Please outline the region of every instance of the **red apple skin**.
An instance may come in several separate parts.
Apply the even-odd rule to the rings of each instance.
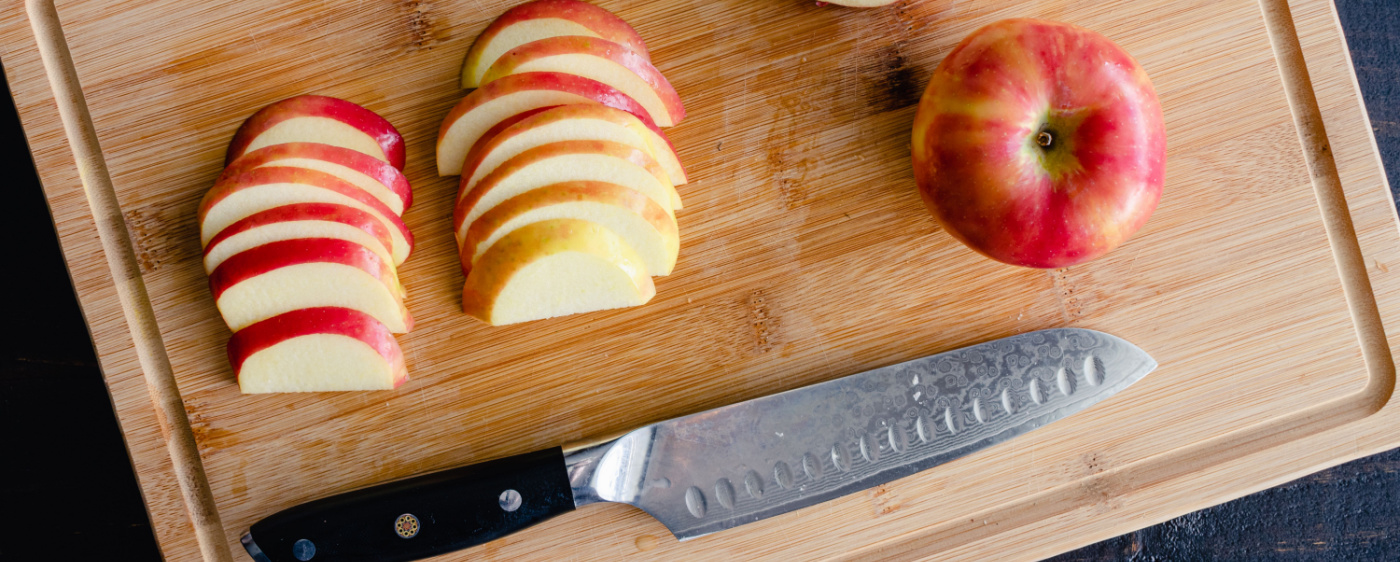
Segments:
[[[648,50],[642,39],[631,26],[615,14],[589,3],[576,0],[537,0],[511,8],[496,19],[478,36],[467,54],[464,68],[477,67],[484,62],[480,60],[486,45],[503,30],[517,23],[538,19],[551,18],[567,20],[583,26],[604,39],[619,43],[650,61]],[[463,87],[471,87],[464,78]],[[492,61],[484,61],[488,67]]]
[[[604,39],[580,36],[557,36],[530,42],[515,48],[503,55],[490,68],[482,78],[486,84],[512,74],[516,67],[534,60],[557,55],[586,54],[609,60],[633,72],[655,91],[665,109],[665,115],[651,115],[652,120],[663,127],[677,125],[683,120],[686,114],[678,93],[660,71],[645,57],[617,43]]]
[[[1164,181],[1166,140],[1161,106],[1145,71],[1126,51],[1098,33],[1068,24],[1028,19],[995,22],[966,37],[936,69],[921,100],[913,128],[912,164],[922,198],[946,231],[976,251],[1003,263],[1034,268],[1061,268],[1085,262],[1116,248],[1146,222],[1160,199]],[[1048,149],[1041,146],[1041,131],[1050,133]]]
[[[301,95],[279,101],[262,108],[241,125],[230,144],[226,158],[226,166],[244,154],[249,145],[258,135],[282,121],[297,117],[324,117],[338,120],[366,133],[380,145],[389,163],[401,171],[405,164],[405,151],[403,138],[389,122],[373,112],[349,101],[331,97],[314,95]]]
[[[445,117],[439,131],[438,143],[442,142],[452,125],[460,118],[476,107],[489,101],[521,91],[536,90],[553,90],[570,93],[612,107],[638,114],[647,114],[645,108],[632,98],[613,87],[594,80],[570,74],[555,72],[528,72],[503,77],[474,90],[453,107]]]
[[[216,301],[229,288],[243,281],[283,267],[308,263],[335,263],[357,267],[389,285],[394,274],[392,267],[367,248],[346,240],[326,238],[304,238],[277,241],[257,246],[234,255],[226,260],[209,275],[211,292]]]
[[[394,368],[393,386],[397,387],[408,379],[402,351],[393,335],[388,328],[368,314],[353,309],[338,307],[315,307],[291,311],[253,324],[235,333],[230,339],[227,346],[228,358],[236,377],[241,371],[241,367],[247,359],[258,352],[290,339],[313,334],[336,334],[354,338],[370,346]]]
[[[265,166],[271,162],[291,158],[301,158],[321,160],[338,164],[352,169],[376,180],[403,201],[405,211],[412,205],[412,189],[407,179],[400,170],[385,162],[366,154],[343,147],[318,143],[284,143],[264,147],[242,155],[229,164],[219,179],[237,175],[248,170]]]
[[[202,225],[209,210],[220,201],[237,190],[270,183],[295,183],[325,188],[350,197],[382,214],[392,227],[399,231],[407,242],[411,253],[413,242],[413,236],[401,219],[379,200],[363,190],[330,174],[316,170],[293,167],[270,166],[252,169],[235,176],[220,179],[205,195],[198,210],[198,222]]]
[[[392,240],[386,226],[370,213],[348,206],[329,203],[299,203],[270,209],[245,217],[222,230],[210,240],[203,253],[206,257],[223,241],[237,234],[268,224],[292,221],[321,221],[342,223],[361,230],[373,236],[383,244],[386,251],[392,251]]]
[[[397,297],[402,294],[393,265],[383,261],[370,249],[350,241],[326,238],[306,238],[272,242],[249,249],[232,256],[219,265],[209,276],[210,290],[216,303],[224,292],[239,283],[280,268],[307,263],[336,263],[358,268],[379,280]],[[405,332],[411,331],[414,323],[412,317],[400,301],[399,308],[405,324]]]

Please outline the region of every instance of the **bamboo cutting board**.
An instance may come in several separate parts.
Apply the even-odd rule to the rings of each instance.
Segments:
[[[448,224],[455,181],[434,176],[433,145],[441,116],[462,96],[455,79],[469,42],[512,1],[59,1],[55,28],[44,0],[0,8],[0,52],[161,547],[169,560],[207,556],[244,558],[236,539],[255,520],[294,504],[381,481],[587,438],[1016,333],[1058,326],[1084,326],[1124,337],[1149,351],[1162,366],[1145,380],[1089,411],[1003,445],[878,488],[727,532],[678,544],[659,523],[624,505],[593,506],[445,560],[854,558],[1033,559],[1093,542],[1400,444],[1400,407],[1387,405],[1394,386],[1393,354],[1400,334],[1400,231],[1333,7],[1327,0],[903,1],[879,9],[853,10],[796,0],[606,0],[598,2],[634,24],[687,105],[689,119],[668,132],[689,169],[679,266],[646,307],[491,329],[459,313],[460,275]],[[266,103],[303,92],[345,97],[384,115],[405,134],[416,204],[404,215],[419,243],[401,272],[418,329],[401,337],[412,379],[396,392],[241,396],[224,357],[225,330],[206,288],[195,225],[195,205],[220,171],[225,145],[241,120]],[[1161,206],[1142,232],[1106,258],[1061,271],[1022,270],[981,259],[940,230],[916,196],[908,160],[909,127],[928,74],[959,39],[984,23],[1019,15],[1064,20],[1102,31],[1140,59],[1159,89],[1169,129],[1167,184]],[[84,138],[77,94],[85,97],[101,152]],[[65,36],[81,90],[73,89],[54,41]]]

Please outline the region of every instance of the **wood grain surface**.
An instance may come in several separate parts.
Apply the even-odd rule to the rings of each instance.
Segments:
[[[1071,324],[1108,331],[1141,344],[1163,365],[1155,374],[1102,406],[993,450],[882,487],[743,528],[681,544],[636,509],[596,506],[465,554],[489,558],[876,557],[1034,558],[1142,526],[1400,442],[1387,400],[1393,387],[1392,334],[1399,297],[1400,234],[1331,4],[1317,0],[1212,2],[902,2],[880,10],[852,11],[788,1],[600,2],[636,25],[692,115],[670,133],[695,181],[683,188],[681,263],[647,307],[490,329],[459,314],[448,205],[456,184],[434,177],[431,153],[437,121],[460,96],[453,78],[470,39],[509,3],[119,3],[60,1],[58,9],[229,542],[258,517],[309,499],[387,479],[580,439],[1026,330]],[[418,252],[401,270],[419,328],[402,339],[413,379],[394,393],[241,397],[222,356],[225,332],[205,288],[194,229],[194,206],[219,170],[224,145],[241,119],[266,103],[297,93],[322,93],[357,101],[387,117],[406,135],[417,204],[404,217],[419,239]],[[908,128],[927,73],[959,38],[984,23],[1008,16],[1046,17],[1087,25],[1119,41],[1145,65],[1162,96],[1169,132],[1168,183],[1162,206],[1142,233],[1110,256],[1085,266],[1048,272],[1014,269],[979,258],[942,233],[918,203],[908,166]],[[199,556],[192,529],[67,145],[24,12],[11,6],[0,12],[1,53],[162,548],[170,560]]]

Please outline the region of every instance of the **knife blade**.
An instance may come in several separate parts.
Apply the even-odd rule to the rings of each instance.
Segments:
[[[568,451],[556,448],[410,478],[317,500],[279,512],[254,524],[241,542],[256,562],[317,561],[394,561],[413,560],[481,544],[592,502],[619,502],[637,506],[658,520],[681,540],[709,534],[812,505],[898,479],[997,444],[1090,407],[1141,379],[1157,365],[1146,352],[1121,338],[1086,329],[1064,328],[1031,332],[967,347],[646,426],[607,442]]]

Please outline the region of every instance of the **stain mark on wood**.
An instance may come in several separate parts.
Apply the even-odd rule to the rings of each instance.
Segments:
[[[774,348],[777,333],[778,317],[772,313],[762,290],[755,290],[748,296],[748,308],[752,330],[755,350],[759,353],[765,353]]]
[[[1068,277],[1069,268],[1062,268],[1051,271],[1057,298],[1061,306],[1063,316],[1066,321],[1072,321],[1081,318],[1084,313],[1081,301]]]
[[[185,212],[185,206],[163,207],[148,206],[124,211],[125,220],[136,250],[136,256],[143,275],[156,271],[167,264],[197,257],[201,254],[197,226],[190,213]]]
[[[895,513],[903,507],[903,501],[890,491],[887,484],[882,484],[870,489],[868,494],[872,504],[874,516],[879,517]]]
[[[901,41],[880,48],[874,52],[873,57],[863,64],[860,74],[863,78],[865,103],[876,114],[914,106],[919,102],[922,92],[920,85],[924,80],[917,65],[911,65],[904,53],[905,42]]]
[[[415,52],[431,48],[440,43],[446,38],[446,33],[440,26],[436,25],[431,9],[433,4],[420,0],[401,0],[399,7],[404,17],[408,33],[407,52]]]

